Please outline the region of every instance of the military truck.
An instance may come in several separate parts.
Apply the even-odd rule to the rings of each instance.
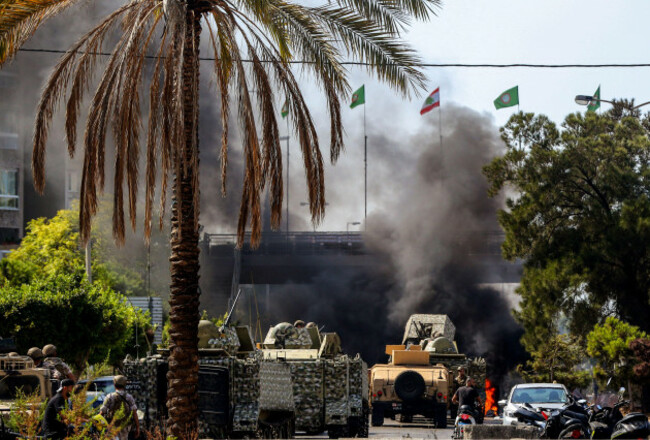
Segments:
[[[290,367],[285,363],[274,363],[262,362],[261,352],[255,348],[248,326],[224,327],[219,329],[209,321],[201,321],[199,325],[199,435],[215,438],[292,438],[295,431],[295,420]],[[133,395],[139,407],[145,414],[145,422],[149,425],[163,422],[166,418],[168,351],[161,349],[158,354],[137,360],[127,358],[124,363],[125,374],[129,380],[127,388]]]
[[[372,426],[382,426],[386,417],[395,418],[398,414],[402,422],[411,422],[414,415],[421,415],[433,419],[437,428],[445,428],[447,424],[447,415],[454,389],[453,373],[459,365],[465,367],[471,376],[473,372],[481,384],[485,373],[485,363],[481,360],[470,360],[463,354],[459,353],[455,340],[455,327],[447,315],[413,314],[407,321],[401,345],[386,345],[386,353],[389,357],[388,363],[374,365],[370,371],[370,395],[372,410]]]
[[[285,321],[270,328],[261,346],[265,363],[289,365],[291,370],[296,416],[296,430],[306,432],[310,436],[327,430],[329,438],[348,437],[368,437],[369,418],[367,365],[358,354],[353,358],[342,353],[340,337],[335,333],[321,333],[316,326],[298,328]]]
[[[15,434],[8,431],[6,424],[10,413],[20,392],[26,395],[38,395],[40,401],[44,402],[50,399],[58,386],[58,381],[51,379],[49,368],[36,368],[33,361],[30,357],[18,355],[13,352],[15,345],[11,339],[0,339],[0,362],[0,438],[15,438]]]

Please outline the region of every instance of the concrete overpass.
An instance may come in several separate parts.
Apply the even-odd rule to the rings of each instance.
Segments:
[[[223,298],[230,297],[240,284],[284,284],[289,282],[310,284],[317,275],[323,272],[348,271],[376,267],[382,256],[368,248],[363,242],[363,232],[266,232],[263,237],[259,248],[254,250],[246,243],[240,251],[235,249],[236,236],[232,234],[204,234],[201,243],[201,284],[204,296]],[[500,246],[504,238],[503,232],[490,232],[473,233],[479,237],[458,239],[459,243],[474,243],[460,250],[468,256],[463,263],[479,269],[482,276],[480,283],[518,283],[521,276],[521,264],[508,262],[501,257]]]

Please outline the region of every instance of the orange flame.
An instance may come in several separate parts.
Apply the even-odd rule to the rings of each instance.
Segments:
[[[485,383],[486,400],[484,410],[486,416],[489,411],[492,411],[496,416],[498,409],[496,405],[495,395],[496,393],[496,388],[492,385],[490,380],[486,378]]]

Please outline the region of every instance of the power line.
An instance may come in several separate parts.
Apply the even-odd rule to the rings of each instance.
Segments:
[[[527,68],[550,69],[583,68],[645,68],[650,67],[650,63],[614,63],[592,64],[575,63],[571,64],[549,64],[527,63],[506,63],[502,64],[492,63],[416,63],[415,67],[454,68]],[[18,50],[25,52],[42,53],[67,54],[71,51],[52,49],[36,49],[22,48]],[[341,63],[342,65],[361,66],[371,66],[376,64],[364,62],[345,61]],[[312,64],[315,62],[300,60],[288,61],[289,64]],[[105,56],[112,56],[111,52],[95,52],[94,55]],[[214,57],[200,57],[200,61],[215,61]],[[149,55],[144,57],[147,59],[155,59],[158,57]],[[241,62],[252,62],[252,60],[244,59]]]

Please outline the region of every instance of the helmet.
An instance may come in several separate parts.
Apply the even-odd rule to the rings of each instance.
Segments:
[[[42,351],[44,356],[47,357],[51,357],[56,356],[57,352],[57,347],[51,344],[47,344],[49,345],[44,346]]]
[[[127,379],[125,376],[121,375],[116,375],[118,376],[114,376],[113,381],[115,385],[121,387],[125,387],[127,383]]]
[[[33,359],[35,360],[39,360],[43,358],[43,353],[40,348],[36,347],[33,347],[28,350],[27,355]]]
[[[305,327],[308,328],[316,327],[316,323],[314,322],[308,322]]]
[[[299,328],[305,327],[305,322],[301,320],[296,320],[293,325],[294,327]]]

